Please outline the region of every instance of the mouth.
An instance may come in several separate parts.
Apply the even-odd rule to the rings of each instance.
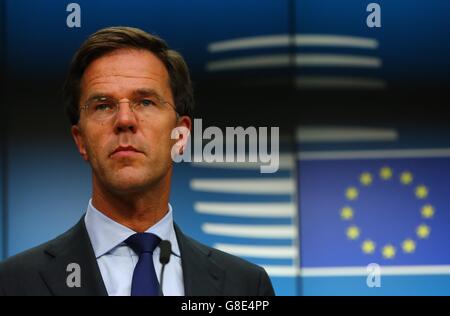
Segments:
[[[114,158],[131,157],[136,155],[143,154],[142,152],[131,146],[119,146],[109,155],[111,156],[109,157]]]

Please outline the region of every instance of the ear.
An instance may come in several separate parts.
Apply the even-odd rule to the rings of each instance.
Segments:
[[[188,116],[182,116],[178,118],[177,127],[184,127],[191,131],[192,127],[192,121],[190,117]],[[184,135],[180,135],[181,138]]]
[[[71,129],[71,133],[74,140],[76,144],[78,151],[85,161],[87,161],[89,160],[86,149],[84,140],[84,136],[79,126],[77,125],[72,125]]]
[[[175,133],[175,135],[172,134],[175,143],[173,148],[178,155],[182,155],[186,148],[189,137],[192,127],[192,121],[190,117],[188,116],[181,116],[180,118],[179,116],[177,123],[177,128],[176,126],[175,130],[179,131]]]

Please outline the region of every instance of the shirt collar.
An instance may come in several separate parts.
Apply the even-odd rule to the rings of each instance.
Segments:
[[[85,223],[96,258],[98,258],[107,253],[119,245],[136,232],[125,226],[111,219],[95,208],[92,204],[92,199],[90,199],[85,217]],[[163,218],[147,230],[145,231],[148,233],[153,233],[163,240],[169,240],[172,245],[172,251],[179,256],[179,250],[173,224],[172,206],[168,203],[168,212]]]

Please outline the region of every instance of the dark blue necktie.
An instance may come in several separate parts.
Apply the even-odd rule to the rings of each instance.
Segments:
[[[149,233],[136,233],[129,237],[125,242],[139,257],[139,259],[133,273],[131,289],[131,296],[157,296],[158,294],[159,285],[153,262],[153,251],[160,242],[160,238],[153,234]]]

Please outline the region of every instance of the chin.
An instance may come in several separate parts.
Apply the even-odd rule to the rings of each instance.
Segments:
[[[142,171],[134,170],[134,172],[128,172],[125,174],[121,172],[114,174],[112,178],[107,181],[108,185],[112,191],[118,194],[129,194],[143,192],[160,181],[157,180],[161,178],[154,179],[156,177],[147,175]]]

